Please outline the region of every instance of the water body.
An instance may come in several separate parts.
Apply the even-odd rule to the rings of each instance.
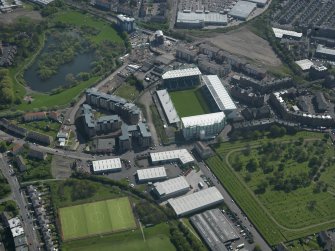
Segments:
[[[67,74],[71,73],[75,76],[81,72],[90,72],[91,68],[91,63],[94,59],[94,52],[79,54],[70,62],[59,67],[58,71],[56,74],[45,80],[41,80],[38,74],[38,65],[39,55],[36,59],[32,65],[25,71],[24,75],[24,79],[27,85],[33,90],[40,92],[49,92],[53,90],[62,86],[67,86],[68,84],[65,79]],[[48,38],[45,44],[45,46],[42,50],[40,54],[41,55],[48,50],[48,47],[53,43],[53,39]]]

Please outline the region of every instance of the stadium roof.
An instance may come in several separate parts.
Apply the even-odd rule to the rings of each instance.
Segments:
[[[223,85],[221,81],[217,75],[206,75],[208,76],[203,76],[203,79],[208,89],[211,94],[217,105],[221,111],[227,110],[231,110],[236,109],[236,106]]]
[[[196,67],[197,68],[191,68],[175,70],[168,71],[162,75],[163,80],[177,78],[193,76],[200,76],[201,74],[200,70]]]
[[[190,187],[187,181],[184,176],[180,176],[180,177],[175,178],[162,182],[158,182],[154,184],[154,186],[159,196],[168,196],[179,191],[181,191],[189,189]]]
[[[257,7],[256,3],[249,2],[240,0],[240,1],[237,2],[230,11],[229,14],[230,15],[233,17],[241,19],[247,19],[249,16]]]
[[[308,70],[314,65],[313,62],[308,59],[302,59],[304,60],[295,61],[295,62],[303,71]]]
[[[331,55],[335,56],[335,49],[328,48],[320,44],[317,47],[316,52],[319,53],[324,54]]]
[[[137,172],[138,177],[139,181],[148,180],[159,179],[168,177],[167,176],[164,165],[159,167],[156,167],[144,169],[139,169]]]
[[[185,149],[179,149],[177,150],[166,151],[162,152],[150,153],[151,158],[152,162],[169,161],[173,161],[178,159],[182,164],[185,164],[193,162],[194,160],[191,154]]]
[[[253,3],[255,3],[260,6],[265,6],[267,4],[268,0],[246,0]]]
[[[298,38],[301,38],[303,34],[302,33],[294,32],[296,31],[285,30],[277,28],[273,28],[275,27],[272,28],[276,38],[282,38],[284,35],[287,36]]]
[[[157,93],[157,95],[163,108],[169,124],[172,124],[180,122],[180,119],[174,106],[171,99],[169,94],[165,88],[164,90],[160,90],[156,91]]]
[[[207,126],[212,125],[217,123],[221,123],[225,118],[225,114],[222,112],[215,112],[217,113],[212,113],[200,115],[191,116],[187,117],[183,117],[181,120],[184,128],[199,126]]]
[[[114,170],[118,170],[122,168],[122,166],[120,158],[115,158],[113,159],[109,159],[93,161],[92,163],[93,167],[93,171],[95,172],[108,171]]]
[[[223,197],[222,195],[216,187],[211,187],[206,189],[205,189],[198,192],[187,195],[181,197],[169,199],[168,202],[175,212],[177,216],[186,214],[191,213],[197,210],[200,210],[208,206],[211,206],[218,203],[222,202],[224,198]]]
[[[194,12],[178,12],[177,17],[177,23],[199,23],[204,22],[206,26],[207,25],[212,24],[227,25],[228,21],[228,19],[227,15],[221,14],[216,12],[212,12],[206,13],[202,12],[198,13]]]

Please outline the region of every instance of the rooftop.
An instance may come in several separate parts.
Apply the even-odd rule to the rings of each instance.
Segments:
[[[122,21],[124,22],[124,21],[128,22],[132,22],[136,20],[135,19],[130,17],[128,17],[122,14],[118,14],[120,15],[117,15],[117,18]]]
[[[144,180],[157,179],[161,178],[165,178],[167,176],[164,165],[159,167],[155,167],[151,168],[141,169],[137,170],[137,173],[139,181]]]
[[[163,80],[177,78],[193,76],[200,76],[201,74],[200,70],[196,67],[197,68],[191,68],[175,70],[168,71],[162,75]]]
[[[282,38],[284,35],[287,36],[298,38],[301,38],[303,34],[301,33],[300,33],[293,31],[287,30],[276,28],[272,27],[274,28],[272,28],[276,38]]]
[[[308,70],[314,65],[313,62],[308,59],[302,59],[304,60],[295,61],[295,62],[303,71]]]
[[[158,182],[153,185],[160,196],[169,196],[169,195],[182,190],[188,189],[191,187],[190,186],[184,176],[180,176],[163,182]]]
[[[317,47],[316,52],[318,53],[331,55],[335,56],[335,49],[328,48],[320,44]]]
[[[173,161],[178,159],[183,164],[185,164],[193,162],[194,160],[191,154],[185,149],[179,149],[177,150],[166,151],[162,152],[150,153],[150,155],[152,162],[167,161]]]
[[[180,122],[180,119],[174,106],[169,94],[165,88],[164,90],[160,90],[156,91],[158,97],[164,110],[166,116],[168,120],[169,124],[177,123]]]
[[[227,15],[222,14],[215,12],[203,13],[205,12],[181,12],[179,11],[177,15],[177,23],[200,23],[204,22],[206,26],[206,24],[214,24],[225,25],[229,22],[228,21]]]
[[[225,118],[225,114],[222,112],[215,112],[217,113],[213,113],[198,115],[186,117],[184,117],[181,119],[184,128],[200,126],[207,126],[212,125],[216,123],[221,123]]]
[[[117,170],[122,168],[122,166],[120,158],[116,158],[112,159],[109,159],[93,161],[92,163],[93,167],[93,171],[95,172],[111,170]]]
[[[230,15],[234,17],[245,19],[247,19],[254,9],[258,8],[257,7],[256,3],[246,2],[248,1],[241,1],[241,0],[237,2],[230,11],[229,14]]]

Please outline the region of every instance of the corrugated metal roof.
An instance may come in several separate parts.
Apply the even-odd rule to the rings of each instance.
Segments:
[[[159,167],[156,167],[144,169],[139,169],[137,172],[138,177],[139,181],[144,180],[156,179],[163,178],[167,176],[164,165]]]
[[[180,120],[182,120],[183,127],[185,128],[197,126],[207,126],[222,122],[225,118],[225,114],[222,112],[215,112],[217,113],[212,113],[200,115],[191,116],[187,117],[184,117]]]
[[[160,196],[168,196],[179,191],[181,191],[189,189],[190,187],[187,181],[184,176],[180,176],[182,177],[173,178],[163,182],[158,182],[153,185]]]
[[[177,150],[166,151],[162,152],[150,153],[151,158],[152,162],[169,161],[171,161],[180,160],[182,164],[186,164],[194,161],[194,159],[190,153],[185,149],[179,149]]]
[[[203,76],[203,79],[208,89],[215,101],[217,105],[221,111],[227,110],[231,110],[236,109],[236,106],[225,88],[217,75],[206,75],[208,76]]]
[[[166,116],[168,120],[169,124],[177,123],[180,122],[180,119],[174,106],[171,99],[169,94],[166,89],[162,90],[158,90],[157,92],[157,95],[162,105]]]
[[[121,161],[120,158],[115,158],[113,159],[109,159],[93,161],[92,163],[93,167],[93,171],[96,172],[103,171],[107,171],[121,169],[122,167]]]
[[[272,28],[275,35],[275,37],[280,38],[282,38],[284,35],[298,38],[301,38],[303,34],[301,33],[300,33],[293,31],[287,30],[276,28],[272,27],[274,28]]]
[[[258,8],[257,7],[256,3],[253,3],[245,1],[238,1],[233,7],[229,13],[232,17],[243,19],[247,19],[254,9]]]
[[[177,17],[177,23],[197,23],[204,22],[206,26],[206,24],[216,23],[217,24],[225,25],[229,22],[228,21],[227,15],[222,14],[215,12],[204,13],[204,12],[199,13],[191,12],[178,12]]]
[[[197,68],[191,68],[175,70],[168,71],[162,75],[162,79],[164,80],[168,79],[177,78],[193,76],[200,76],[201,74],[200,70],[196,67]]]
[[[296,64],[303,70],[308,70],[310,69],[313,64],[314,66],[313,62],[308,59],[302,59],[304,60],[295,61]]]

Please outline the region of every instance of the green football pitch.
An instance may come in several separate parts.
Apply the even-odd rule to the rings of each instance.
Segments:
[[[136,228],[136,223],[132,211],[128,197],[122,197],[124,198],[113,199],[67,207],[59,209],[59,213],[63,240],[67,240],[81,238],[106,233],[131,229]]]

